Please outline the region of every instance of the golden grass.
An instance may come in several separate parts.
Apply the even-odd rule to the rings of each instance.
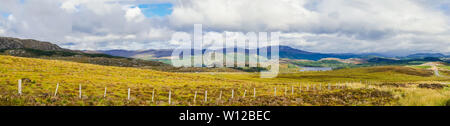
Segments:
[[[168,92],[171,91],[171,105],[263,105],[301,105],[442,105],[442,101],[448,98],[448,90],[429,91],[425,89],[417,93],[399,88],[399,92],[381,88],[365,89],[365,85],[358,83],[361,81],[378,82],[427,83],[432,81],[439,82],[448,82],[449,78],[442,78],[431,76],[419,76],[415,73],[411,74],[402,73],[402,68],[394,68],[397,70],[389,70],[382,66],[381,71],[373,70],[378,68],[368,68],[344,69],[335,71],[290,73],[280,74],[278,78],[265,79],[259,78],[258,73],[241,73],[237,72],[221,73],[178,73],[164,72],[145,69],[105,66],[77,63],[64,61],[23,58],[8,56],[0,56],[0,105],[20,105],[35,106],[46,105],[77,106],[81,105],[98,106],[137,105],[168,105]],[[32,81],[23,84],[23,96],[17,95],[17,80],[27,78]],[[351,82],[352,88],[338,88],[337,82]],[[82,87],[83,100],[78,98],[78,87],[81,83]],[[60,84],[57,97],[53,96],[57,83]],[[131,100],[127,100],[127,88],[131,88]],[[204,102],[204,91],[208,91],[208,101]],[[104,88],[107,87],[107,97],[103,98]],[[332,84],[332,90],[326,90],[328,83]],[[197,96],[196,103],[194,104],[194,95],[197,90]],[[256,92],[257,97],[253,98],[253,88]],[[275,97],[273,96],[275,87],[278,90]],[[155,88],[154,102],[152,102],[152,95]],[[295,88],[295,93],[291,95],[291,88]],[[394,97],[396,93],[403,97]],[[218,100],[221,91],[222,99]],[[321,91],[317,85],[322,85]],[[243,99],[244,91],[247,97]],[[406,101],[418,100],[412,103]],[[413,99],[420,96],[426,98],[421,98]],[[234,90],[233,100],[231,94]],[[310,88],[307,92],[306,87]],[[413,70],[413,72],[422,72]],[[317,89],[312,91],[313,87]]]
[[[404,89],[409,91],[404,91],[404,96],[400,99],[396,105],[405,106],[445,106],[448,100],[449,102],[450,98],[450,92],[448,89],[438,90],[428,89],[412,88]]]

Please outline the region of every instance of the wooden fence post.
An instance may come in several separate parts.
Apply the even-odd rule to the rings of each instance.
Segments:
[[[274,96],[276,96],[276,86],[274,89]]]
[[[195,106],[196,102],[197,91],[195,91],[194,98],[194,104]]]
[[[219,101],[221,101],[222,94],[222,90],[221,89],[219,96]]]
[[[243,98],[245,98],[247,90],[244,90]]]
[[[19,79],[18,82],[18,94],[21,95],[22,95],[22,79]]]
[[[54,96],[56,96],[58,91],[59,84],[58,82],[55,90]]]
[[[232,89],[232,95],[231,97],[233,100],[234,96],[234,89]]]
[[[256,95],[256,88],[254,88],[253,93],[254,91],[253,96],[255,99]]]
[[[207,89],[205,92],[205,104],[207,101]]]
[[[153,88],[152,95],[152,101],[154,104],[154,100],[155,88]]]
[[[294,86],[291,86],[291,92],[292,90],[291,95],[294,95]]]
[[[130,90],[132,89],[128,88],[128,95],[127,99],[130,100]]]
[[[168,101],[170,107],[171,104],[171,90],[169,90],[169,98]]]
[[[79,86],[79,98],[82,99],[82,87],[80,83]]]
[[[104,96],[103,96],[105,99],[107,91],[107,87],[105,85]]]

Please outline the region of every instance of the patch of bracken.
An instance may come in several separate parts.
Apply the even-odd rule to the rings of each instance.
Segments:
[[[446,86],[445,85],[441,84],[419,84],[418,87],[421,88],[436,89],[442,89]]]
[[[394,83],[383,83],[381,84],[380,85],[380,86],[384,86],[397,87],[407,87],[407,85],[406,84]]]
[[[270,96],[268,95],[262,96],[242,98],[244,97],[237,97],[233,99],[230,99],[217,102],[203,103],[198,105],[213,105],[236,106],[312,106],[342,106],[365,105],[386,105],[390,103],[395,100],[394,96],[390,92],[373,89],[342,89],[338,90],[329,91],[309,92],[303,92],[299,94],[283,96]]]

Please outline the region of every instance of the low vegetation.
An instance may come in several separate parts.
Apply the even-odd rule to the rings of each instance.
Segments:
[[[429,57],[421,58],[398,59],[391,59],[385,58],[375,57],[373,58],[367,59],[367,63],[361,63],[357,64],[351,63],[346,63],[334,60],[330,60],[310,61],[290,61],[290,63],[300,66],[307,67],[330,67],[335,69],[350,68],[368,67],[379,66],[387,66],[385,65],[392,66],[403,66],[410,65],[410,66],[414,65],[415,68],[427,68],[430,66],[417,66],[428,62],[444,62],[444,61],[438,58]]]
[[[319,72],[281,73],[278,78],[259,78],[259,73],[249,72],[213,72],[191,73],[178,73],[157,71],[149,69],[96,65],[56,60],[24,58],[9,56],[0,56],[0,105],[65,106],[105,106],[128,105],[169,105],[169,91],[171,95],[171,105],[245,105],[286,105],[290,106],[305,105],[343,105],[347,106],[374,105],[446,105],[450,99],[449,88],[446,84],[435,88],[434,84],[448,83],[450,79],[442,77],[429,76],[428,71],[406,67],[395,66],[343,69],[333,71]],[[19,96],[17,86],[19,78],[23,80],[23,94]],[[82,95],[79,99],[79,85],[82,85]],[[58,83],[59,87],[56,97],[54,92]],[[106,87],[107,89],[106,97],[102,97]],[[130,88],[130,100],[126,93]],[[430,89],[422,85],[431,85]],[[206,92],[208,97],[205,102]],[[391,85],[403,85],[401,86],[389,86]],[[252,96],[255,90],[255,97]]]

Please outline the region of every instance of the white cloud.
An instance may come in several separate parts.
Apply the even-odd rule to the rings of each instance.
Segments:
[[[182,4],[174,7],[172,15],[169,17],[171,20],[173,25],[190,27],[193,23],[200,23],[209,26],[215,26],[210,29],[231,30],[244,30],[248,31],[255,30],[261,31],[262,30],[289,30],[293,27],[299,26],[300,27],[317,21],[318,17],[317,13],[304,8],[305,0],[259,0],[256,2],[252,0],[242,0],[238,1],[228,0],[205,0],[201,1],[197,0],[185,0]]]
[[[12,15],[9,15],[7,19],[8,19],[8,21],[12,22],[16,21],[14,15],[10,14]]]
[[[78,7],[80,3],[80,1],[68,0],[70,1],[63,2],[60,8],[61,8],[69,13],[73,13],[78,11]]]
[[[92,43],[98,42],[113,41],[121,39],[122,40],[127,40],[136,39],[136,36],[131,34],[127,35],[107,34],[109,35],[100,36],[86,35],[82,37],[66,36],[65,37],[66,40],[76,42],[94,42]]]
[[[138,7],[134,7],[132,8],[128,8],[126,11],[125,17],[128,22],[141,22],[145,20],[145,17],[142,12],[141,9],[138,8]]]
[[[227,32],[272,32],[281,31],[281,44],[293,46],[304,50],[322,52],[413,52],[429,51],[450,53],[450,26],[449,9],[445,10],[439,9],[443,5],[449,5],[450,3],[445,1],[413,0],[378,0],[374,1],[366,0],[238,0],[157,0],[153,1],[139,0],[48,0],[26,0],[24,4],[17,0],[3,0],[0,6],[0,12],[5,12],[11,15],[0,19],[0,32],[12,37],[29,38],[53,42],[57,44],[64,43],[75,43],[65,47],[75,49],[106,49],[110,48],[135,49],[155,48],[162,47],[168,48],[181,44],[169,40],[174,32],[191,33],[193,29],[193,24],[203,24],[203,30],[206,38],[216,38]],[[164,17],[145,17],[141,9],[135,6],[142,3],[165,3],[168,2],[174,4],[172,14]]]
[[[1,35],[5,34],[5,30],[0,28],[0,35]]]
[[[217,29],[224,30],[262,31],[273,30],[279,30],[289,32],[293,31],[308,32],[348,32],[352,34],[356,32],[364,32],[379,31],[381,32],[390,31],[436,33],[444,32],[449,28],[448,21],[445,15],[437,11],[427,10],[415,2],[408,0],[398,0],[394,1],[390,0],[365,1],[361,0],[324,0],[320,1],[306,0],[258,0],[258,2],[251,0],[242,0],[238,1],[228,0],[185,0],[182,5],[175,6],[173,14],[170,17],[173,25],[189,27],[196,23],[200,23],[208,26],[212,26],[212,31]]]
[[[171,37],[171,35],[174,31],[171,30],[166,28],[153,28],[148,30],[145,35],[141,35],[147,39],[154,40],[162,40],[167,39]]]
[[[395,52],[418,52],[426,50],[431,50],[441,52],[450,52],[447,48],[450,44],[446,37],[450,36],[450,23],[448,15],[437,9],[429,9],[419,2],[412,0],[379,0],[375,1],[357,0],[324,0],[320,1],[310,0],[258,0],[258,2],[250,0],[242,0],[238,1],[228,0],[206,0],[202,1],[190,0],[186,0],[180,5],[174,7],[174,12],[169,18],[173,26],[183,29],[191,28],[193,23],[201,23],[207,30],[218,31],[242,31],[246,32],[251,31],[283,31],[281,43],[312,51],[327,52],[387,52],[391,51]],[[413,36],[398,38],[407,34]],[[438,40],[436,36],[443,36]]]

